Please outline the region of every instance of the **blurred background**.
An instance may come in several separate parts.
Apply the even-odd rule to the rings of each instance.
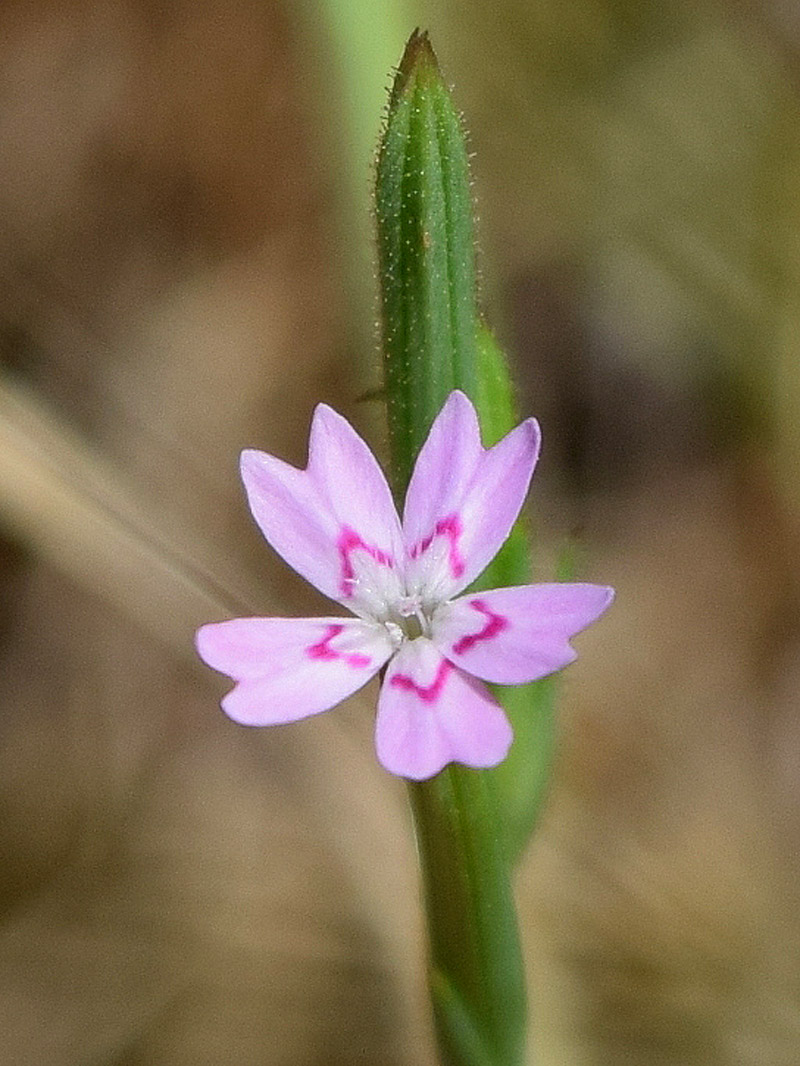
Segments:
[[[474,164],[483,306],[515,364],[523,412],[541,418],[545,444],[531,499],[538,579],[547,579],[567,537],[580,543],[580,577],[617,586],[614,611],[578,641],[582,658],[562,679],[559,758],[543,824],[516,881],[532,988],[534,1040],[538,1066],[796,1066],[800,1049],[798,849],[800,831],[800,17],[783,0],[393,0],[173,0],[5,0],[0,9],[0,999],[1,1062],[14,1066],[285,1066],[431,1063],[414,856],[403,786],[380,771],[371,750],[373,691],[336,712],[284,730],[239,730],[217,710],[224,681],[194,661],[195,625],[234,613],[304,613],[320,607],[312,592],[266,549],[247,512],[236,469],[239,449],[255,445],[302,465],[312,405],[324,399],[352,418],[380,451],[386,444],[379,406],[358,399],[379,381],[369,197],[372,164],[390,72],[415,24],[428,28],[469,127]]]

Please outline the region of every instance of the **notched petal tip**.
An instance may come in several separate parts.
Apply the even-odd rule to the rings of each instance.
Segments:
[[[324,429],[329,431],[346,433],[348,437],[356,435],[356,431],[347,419],[325,402],[320,402],[315,405],[312,415],[310,434],[310,441],[314,438],[315,430]]]
[[[220,626],[224,624],[214,622],[205,624],[198,628],[194,635],[194,645],[198,655],[205,664],[215,670],[215,664],[217,644],[217,636]]]
[[[514,739],[513,729],[504,714],[494,725],[494,736],[483,738],[480,750],[474,751],[452,750],[441,755],[433,761],[420,761],[419,755],[392,756],[378,751],[378,760],[387,772],[405,779],[417,782],[429,780],[435,777],[450,765],[459,766],[475,770],[492,769],[501,764],[507,757]]]
[[[466,407],[473,411],[475,410],[474,406],[472,402],[463,390],[459,389],[455,389],[451,391],[443,405],[442,410],[446,410],[450,406],[457,406]]]
[[[542,435],[540,425],[537,419],[533,417],[529,417],[512,429],[494,445],[485,451],[487,458],[492,454],[504,455],[506,462],[517,464],[527,471],[526,491],[540,455]]]
[[[435,426],[452,421],[460,432],[479,433],[479,422],[476,408],[466,393],[456,388],[450,393],[433,421],[429,436]]]
[[[265,462],[273,458],[269,453],[257,449],[250,448],[241,450],[239,460],[239,468],[244,481],[245,474],[257,471]]]
[[[449,417],[455,418],[459,428],[463,431],[473,430],[480,440],[480,422],[476,408],[468,396],[462,390],[454,389],[449,395],[434,422],[434,426],[440,419],[444,421]],[[505,436],[520,435],[527,437],[529,446],[534,454],[534,463],[538,457],[541,444],[541,427],[536,417],[529,417],[511,429]],[[483,449],[487,451],[492,449]]]
[[[378,761],[386,772],[402,779],[417,782],[429,780],[438,774],[448,764],[444,763],[433,768],[425,767],[420,768],[414,765],[407,765],[402,762],[396,762],[377,751]]]
[[[591,615],[585,623],[588,626],[598,619],[608,608],[615,601],[616,593],[614,587],[590,584],[586,584],[582,587],[593,593],[594,602],[591,606]]]
[[[475,406],[466,393],[456,388],[450,393],[437,418],[444,418],[448,416],[455,417],[461,425],[473,428],[479,432],[479,418]]]
[[[550,583],[501,588],[464,596],[441,607],[435,616],[432,639],[441,653],[465,670],[484,680],[501,684],[519,684],[537,680],[572,663],[578,656],[569,641],[601,616],[613,598],[613,590],[608,587],[584,583]]]
[[[540,454],[542,434],[540,425],[537,419],[533,417],[529,417],[520,424],[520,428],[523,428],[527,439],[528,446],[533,454],[533,464],[537,462]]]

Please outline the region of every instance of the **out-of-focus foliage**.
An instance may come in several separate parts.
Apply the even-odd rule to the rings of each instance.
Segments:
[[[447,22],[471,76],[462,87],[462,99],[481,143],[477,161],[486,246],[509,273],[569,273],[569,292],[597,357],[608,360],[611,375],[629,370],[704,407],[703,414],[715,439],[727,447],[744,441],[770,444],[779,456],[779,492],[796,505],[797,375],[790,370],[797,277],[796,207],[798,116],[796,25],[768,5],[577,3],[565,8],[545,0],[522,4],[510,0],[501,21],[487,18],[477,4]]]

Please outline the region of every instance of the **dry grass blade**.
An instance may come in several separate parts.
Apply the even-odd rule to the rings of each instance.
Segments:
[[[121,609],[173,650],[185,657],[192,652],[186,635],[205,620],[233,613],[256,613],[243,593],[223,587],[199,560],[212,552],[198,542],[173,545],[127,486],[123,475],[95,453],[80,437],[39,404],[25,389],[6,380],[0,383],[0,524],[79,584]]]
[[[253,734],[248,745],[231,727],[206,740],[169,737],[187,693],[177,686],[170,707],[148,698],[150,683],[138,683],[129,691],[130,708],[100,704],[81,727],[78,777],[100,777],[91,797],[114,814],[89,814],[93,837],[110,818],[114,851],[126,856],[111,882],[136,910],[133,925],[152,923],[153,898],[165,890],[158,879],[169,874],[170,899],[160,906],[167,928],[179,911],[172,896],[201,890],[207,875],[210,893],[243,892],[239,881],[256,876],[248,891],[270,908],[299,909],[300,925],[285,933],[285,921],[265,920],[245,963],[226,962],[233,972],[241,965],[252,988],[245,1012],[285,995],[259,986],[261,968],[277,953],[288,952],[277,967],[291,982],[323,950],[333,951],[332,967],[354,967],[353,985],[388,973],[387,1003],[404,1003],[405,1021],[385,1020],[408,1061],[415,1060],[421,1031],[417,946],[419,935],[413,862],[398,789],[387,789],[370,750],[368,700],[356,697],[352,711],[315,721],[313,729],[270,733],[265,767],[239,766],[247,782],[237,813],[230,808],[231,766],[261,749]],[[0,525],[77,586],[83,598],[104,600],[123,618],[156,639],[167,657],[198,665],[190,638],[196,624],[232,613],[255,613],[233,582],[219,582],[202,561],[220,556],[220,549],[188,535],[178,545],[167,531],[170,516],[155,521],[124,475],[15,382],[0,382]],[[11,1040],[17,1054],[40,1009],[59,1017],[52,1034],[60,1055],[86,1026],[97,1046],[81,1038],[81,1047],[100,1061],[145,1031],[158,1041],[175,1024],[172,997],[187,997],[192,1013],[196,997],[172,948],[161,950],[140,932],[143,958],[132,962],[114,928],[102,946],[94,935],[94,896],[106,908],[106,875],[88,869],[81,849],[17,916],[8,915],[0,930],[9,965],[0,969],[0,987],[16,988],[16,975],[27,974],[40,991],[8,1005],[17,1027]],[[63,909],[68,898],[81,917],[75,945],[65,950],[91,965],[151,975],[129,996],[115,986],[109,994],[109,1013],[99,1007],[88,978],[51,963],[48,988],[20,931],[30,921],[37,952],[55,950],[64,934]],[[101,737],[140,717],[133,732],[158,733],[171,750],[169,758],[112,785],[104,780],[112,768]],[[207,868],[201,842],[219,840],[208,822],[216,817],[262,826],[255,855],[236,844],[246,875]],[[302,846],[313,856],[334,856],[339,892],[299,887],[298,818],[314,827]],[[307,1005],[298,989],[297,1023],[286,1022],[275,1062],[302,1062],[308,1032]],[[68,1004],[74,980],[81,988],[81,1005],[119,1018],[117,1029],[93,1028]],[[265,885],[258,885],[258,855],[289,852],[296,857],[279,880],[271,869]],[[113,676],[144,666],[136,640],[129,644],[127,668],[111,638]],[[304,945],[302,917],[324,912],[323,934]],[[155,1061],[183,1062],[176,1048],[186,1035],[169,1039]],[[359,914],[355,928],[332,929],[341,914]],[[320,975],[323,999],[339,985],[332,975]],[[156,884],[141,880],[154,855],[158,857]],[[208,694],[208,713],[194,728],[214,725],[213,695]],[[63,788],[72,789],[72,769],[60,758]],[[177,848],[187,835],[186,817],[201,838]],[[196,905],[198,930],[209,913],[201,899]],[[260,799],[258,782],[269,767],[270,786]],[[202,1039],[223,1039],[211,1021]],[[5,757],[14,762],[17,745],[12,739]],[[111,1005],[130,1002],[123,1016]],[[68,728],[69,710],[55,729]],[[26,796],[37,790],[25,776]],[[15,771],[28,775],[28,758]]]

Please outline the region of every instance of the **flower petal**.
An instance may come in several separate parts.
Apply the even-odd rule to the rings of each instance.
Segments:
[[[442,657],[430,641],[420,638],[403,645],[388,667],[379,699],[376,727],[376,746],[379,760],[388,771],[415,780],[422,780],[432,776],[453,760],[474,767],[493,767],[505,758],[513,737],[512,729],[502,709],[490,696],[484,685],[465,674]]]
[[[453,391],[434,422],[418,457],[409,486],[404,509],[403,530],[409,560],[407,566],[409,592],[419,594],[427,601],[448,599],[470,584],[493,558],[508,535],[524,501],[539,451],[540,433],[535,419],[527,419],[489,450],[482,448],[477,416],[473,405],[462,392]]]
[[[389,658],[394,648],[384,627],[356,619],[340,618],[298,619],[246,618],[205,625],[197,632],[196,645],[201,658],[210,666],[228,675],[238,683],[222,700],[222,707],[233,720],[245,725],[268,725],[295,721],[331,708],[363,686]]]
[[[614,593],[609,587],[580,583],[552,583],[505,588],[468,595],[443,605],[437,610],[432,623],[432,640],[443,655],[464,670],[484,680],[504,684],[516,684],[538,679],[572,662],[577,655],[569,644],[569,639],[599,617],[612,601]]]
[[[403,543],[400,522],[391,492],[382,469],[370,449],[346,419],[325,404],[319,404],[315,411],[310,432],[308,472],[322,496],[327,498],[329,509],[341,525],[350,525],[369,543],[380,544],[396,556],[400,555]]]
[[[378,606],[399,594],[398,566],[402,556],[402,537],[398,516],[383,472],[366,444],[344,418],[322,403],[315,410],[311,427],[308,468],[302,471],[269,454],[249,449],[242,453],[241,470],[251,510],[267,541],[293,568],[325,594],[355,610],[369,613],[373,606],[369,597],[377,598]]]

